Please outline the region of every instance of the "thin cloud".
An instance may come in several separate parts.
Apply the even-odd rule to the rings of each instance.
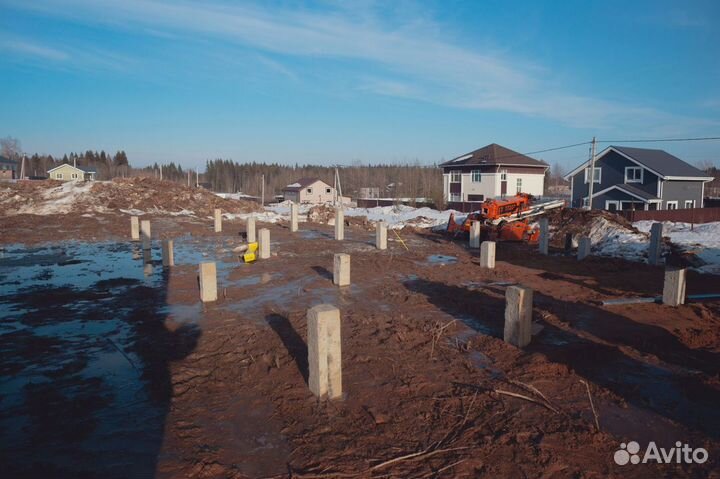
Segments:
[[[129,71],[132,66],[138,64],[135,60],[124,55],[91,46],[74,47],[69,45],[51,46],[39,43],[31,39],[17,37],[0,40],[0,50],[8,53],[17,60],[26,60],[30,63],[44,68],[64,70],[79,70],[86,71],[97,70],[122,72]]]
[[[61,50],[22,40],[5,40],[0,42],[0,50],[14,54],[33,57],[40,59],[57,62],[61,62],[69,59],[70,58],[69,54]]]
[[[286,66],[282,63],[266,56],[257,54],[255,58],[260,63],[270,70],[283,76],[289,79],[296,81],[299,79],[298,75],[291,69]]]
[[[398,26],[389,25],[362,4],[352,9],[338,8],[321,12],[231,5],[220,3],[193,3],[158,0],[113,0],[101,3],[89,0],[79,0],[19,2],[8,0],[14,7],[67,18],[90,24],[102,23],[117,29],[150,30],[179,36],[191,41],[197,37],[214,38],[274,54],[332,61],[352,60],[368,66],[375,78],[359,80],[356,89],[462,108],[505,111],[545,118],[576,127],[603,128],[625,128],[630,126],[686,128],[719,124],[715,121],[682,117],[651,108],[573,94],[556,88],[553,73],[525,59],[482,48],[469,49],[455,44],[439,33],[444,30],[426,18],[395,21]],[[263,64],[289,76],[295,75],[281,64],[261,55]]]

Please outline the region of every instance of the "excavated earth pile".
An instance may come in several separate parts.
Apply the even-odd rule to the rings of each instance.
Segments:
[[[83,183],[75,182],[65,183],[53,180],[10,183],[0,186],[0,215],[7,216],[26,214],[45,215],[75,213],[109,213],[124,210],[137,210],[141,212],[170,212],[191,215],[206,216],[212,214],[213,208],[220,208],[226,213],[245,213],[261,210],[258,204],[249,201],[224,199],[205,189],[188,187],[177,183],[150,178],[133,177],[135,178],[117,178],[112,181]]]

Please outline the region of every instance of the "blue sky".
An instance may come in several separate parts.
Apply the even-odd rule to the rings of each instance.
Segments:
[[[202,165],[207,158],[230,158],[235,160],[334,164],[417,161],[428,163],[449,159],[494,141],[522,153],[589,140],[714,136],[720,136],[720,1],[636,1],[568,2],[446,1],[258,2],[138,0],[0,0],[0,136],[17,136],[27,152],[60,154],[71,151],[125,149],[133,165],[172,161],[188,166]],[[720,141],[709,142],[633,145],[663,148],[693,163],[705,160],[720,164]],[[588,156],[585,147],[536,155],[551,163],[573,166]]]

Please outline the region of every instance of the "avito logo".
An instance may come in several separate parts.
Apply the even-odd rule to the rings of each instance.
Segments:
[[[640,456],[640,446],[638,442],[632,441],[627,443],[621,443],[620,448],[614,454],[614,461],[619,465],[635,464],[653,462],[660,464],[667,464],[672,463],[683,464],[702,464],[706,462],[708,458],[708,452],[703,448],[692,449],[688,444],[683,444],[679,441],[676,442],[674,448],[659,448],[656,443],[651,441],[648,445],[641,459]]]

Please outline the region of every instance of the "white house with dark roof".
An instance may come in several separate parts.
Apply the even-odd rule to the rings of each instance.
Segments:
[[[466,202],[480,202],[486,199],[510,196],[520,193],[527,193],[537,196],[543,195],[545,173],[549,166],[542,162],[499,145],[494,143],[481,148],[438,165],[443,169],[443,188],[445,201],[449,203]]]
[[[614,146],[610,146],[596,156],[592,206],[597,209],[604,209],[612,211],[633,209],[638,210],[652,210],[703,207],[704,184],[714,179],[705,173],[680,159],[662,150]],[[572,207],[582,207],[588,205],[590,169],[589,159],[564,176],[571,184]]]
[[[335,189],[318,178],[301,178],[295,182],[286,186],[282,191],[284,200],[288,200],[297,203],[307,203],[316,204],[330,202],[335,199]]]

